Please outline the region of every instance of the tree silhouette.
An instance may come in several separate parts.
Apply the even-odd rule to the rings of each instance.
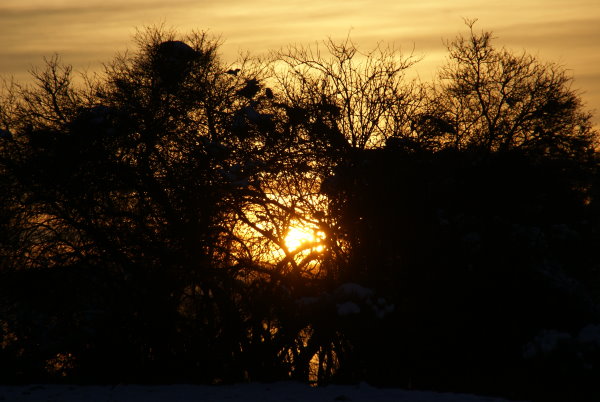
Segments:
[[[539,155],[567,156],[582,158],[596,146],[590,113],[584,110],[578,93],[571,88],[572,79],[563,67],[554,63],[543,63],[527,53],[515,54],[509,50],[494,48],[492,32],[477,33],[474,27],[476,20],[466,22],[470,33],[447,42],[449,60],[440,72],[438,82],[431,87],[428,97],[430,104],[423,112],[416,114],[412,129],[435,136],[437,147],[453,147],[459,149],[475,148],[485,152],[520,149]]]
[[[342,43],[336,43],[330,40],[324,43],[324,50],[313,48],[291,47],[274,55],[277,61],[276,68],[282,64],[286,67],[276,71],[276,79],[287,102],[298,111],[304,111],[310,115],[311,127],[315,142],[329,141],[333,147],[348,146],[357,149],[362,149],[382,146],[387,138],[402,135],[408,122],[408,117],[414,110],[420,99],[414,83],[405,81],[405,71],[418,61],[411,55],[406,58],[395,48],[379,46],[371,51],[364,53],[348,38]]]

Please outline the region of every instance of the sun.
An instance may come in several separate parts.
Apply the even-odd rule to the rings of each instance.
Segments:
[[[324,250],[323,244],[321,244],[324,238],[324,233],[309,227],[291,226],[290,227],[285,238],[285,245],[289,251],[295,251],[304,245],[310,244],[312,245],[308,248],[314,251],[320,252]]]

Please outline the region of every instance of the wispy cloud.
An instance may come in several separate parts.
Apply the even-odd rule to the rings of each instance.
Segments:
[[[225,44],[222,49],[226,57],[233,58],[240,49],[260,53],[292,43],[308,43],[327,38],[341,39],[350,32],[354,40],[366,48],[380,41],[393,41],[396,45],[409,50],[414,46],[417,53],[428,57],[420,67],[430,69],[441,62],[444,49],[442,38],[451,38],[463,30],[462,17],[479,18],[479,28],[495,30],[500,43],[517,50],[525,49],[546,59],[558,59],[584,78],[577,81],[590,87],[585,90],[590,94],[600,94],[600,73],[596,66],[600,65],[600,3],[596,0],[512,0],[497,1],[459,0],[451,2],[439,0],[327,0],[255,0],[251,2],[239,0],[127,0],[92,0],[84,2],[77,0],[3,0],[0,4],[0,74],[20,75],[33,64],[39,64],[43,56],[58,52],[64,56],[66,62],[93,69],[99,67],[101,61],[109,61],[115,53],[131,45],[130,39],[136,27],[164,22],[181,30],[206,29],[217,35],[222,34]],[[600,110],[600,95],[587,95],[595,108]],[[424,77],[430,74],[426,71],[420,71]]]

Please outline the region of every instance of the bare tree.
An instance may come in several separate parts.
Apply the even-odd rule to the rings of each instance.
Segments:
[[[579,93],[571,88],[572,78],[562,66],[554,63],[542,63],[535,57],[526,53],[516,54],[503,48],[494,48],[492,32],[475,32],[474,21],[466,21],[469,31],[467,36],[462,35],[447,43],[449,55],[447,64],[440,69],[439,80],[429,89],[429,104],[422,112],[414,116],[412,128],[417,132],[437,137],[438,147],[451,147],[459,149],[474,148],[490,151],[520,149],[547,155],[577,155],[590,150],[597,135],[592,126],[590,113],[584,110]]]
[[[337,43],[330,39],[324,43],[324,49],[319,46],[314,47],[292,47],[274,54],[274,74],[283,97],[292,109],[290,115],[296,114],[300,117],[303,112],[309,114],[314,121],[325,128],[320,134],[326,133],[330,137],[329,141],[340,147],[342,141],[352,148],[360,149],[376,147],[384,145],[387,138],[405,134],[408,118],[416,104],[414,91],[416,87],[413,82],[407,82],[405,75],[406,70],[418,61],[412,56],[404,57],[397,49],[380,45],[368,52],[362,53],[349,37],[343,42]],[[310,129],[320,131],[314,126]]]

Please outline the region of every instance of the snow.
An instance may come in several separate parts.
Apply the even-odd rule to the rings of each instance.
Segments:
[[[360,313],[360,307],[355,303],[351,301],[348,301],[343,303],[337,304],[337,314],[340,316],[346,316]]]
[[[571,335],[567,333],[561,332],[554,330],[543,330],[540,334],[536,336],[534,340],[525,346],[523,357],[530,358],[540,355],[546,355],[555,351],[562,342],[566,342],[571,339]]]
[[[337,288],[335,292],[338,298],[345,299],[349,298],[354,299],[338,303],[337,306],[337,314],[340,316],[346,316],[360,313],[361,309],[359,304],[366,303],[378,318],[382,319],[387,315],[394,312],[395,308],[394,304],[388,304],[386,300],[381,297],[375,298],[374,291],[361,285],[354,283],[344,283]]]
[[[366,299],[371,296],[372,296],[373,292],[372,290],[355,283],[344,283],[338,287],[337,292],[348,295],[353,295],[361,299]]]
[[[244,384],[225,386],[171,385],[144,386],[140,385],[94,386],[48,385],[0,386],[0,401],[23,402],[73,402],[77,401],[96,402],[166,402],[219,402],[223,401],[234,402],[322,402],[348,401],[357,402],[496,402],[506,401],[498,398],[460,394],[375,388],[365,384],[350,386],[331,386],[316,388],[293,382],[280,382],[269,384]]]
[[[592,344],[596,346],[600,346],[600,325],[589,325],[581,329],[577,337],[577,342],[588,344]]]

